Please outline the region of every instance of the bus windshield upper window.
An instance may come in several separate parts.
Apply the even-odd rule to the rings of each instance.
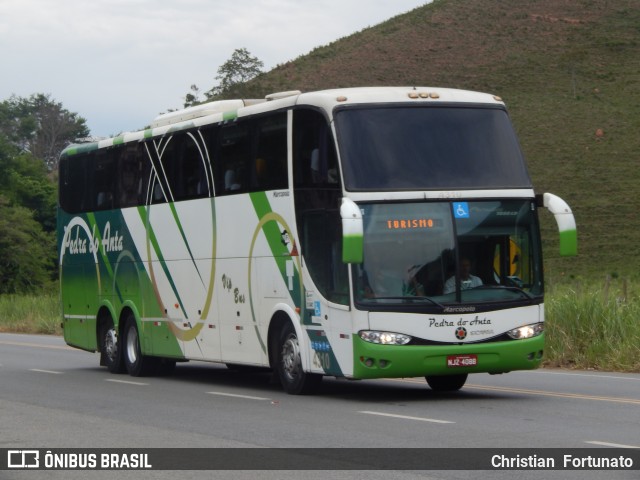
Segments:
[[[336,111],[336,123],[347,190],[435,190],[509,188],[530,188],[531,184],[517,140],[506,111],[500,108],[435,106],[430,105],[422,107],[347,108]]]

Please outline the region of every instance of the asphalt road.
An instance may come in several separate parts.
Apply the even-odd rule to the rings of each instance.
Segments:
[[[623,455],[628,447],[640,448],[640,375],[546,369],[495,376],[483,374],[471,376],[462,391],[452,394],[435,394],[422,378],[357,382],[327,378],[316,396],[291,396],[284,393],[268,373],[238,373],[220,365],[192,362],[178,365],[172,376],[143,378],[109,374],[106,369],[98,366],[99,356],[67,347],[60,337],[0,334],[0,448],[212,448],[216,447],[401,448],[614,448]],[[433,472],[401,471],[318,471],[304,472],[304,479],[329,478],[405,479],[422,478],[466,479],[471,478],[640,478],[640,471],[492,471],[476,472],[454,470]],[[279,478],[302,478],[301,471],[267,471],[183,472],[44,472],[0,471],[0,479],[47,478]]]

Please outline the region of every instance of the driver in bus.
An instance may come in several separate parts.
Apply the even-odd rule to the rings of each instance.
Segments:
[[[464,257],[460,259],[459,269],[459,273],[461,286],[461,290],[465,290],[475,288],[483,285],[483,281],[478,277],[471,274],[471,262],[468,258]],[[454,292],[456,288],[456,276],[454,275],[444,283],[443,293],[445,294]]]

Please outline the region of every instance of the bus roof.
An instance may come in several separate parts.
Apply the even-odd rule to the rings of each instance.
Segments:
[[[115,137],[88,143],[69,145],[61,155],[70,155],[125,143],[163,135],[170,132],[223,121],[298,105],[309,105],[323,108],[330,114],[335,106],[377,103],[416,103],[420,102],[441,103],[495,104],[504,105],[501,98],[490,94],[465,90],[431,87],[357,87],[333,89],[304,93],[298,91],[279,92],[268,95],[263,99],[243,99],[214,101],[176,111],[163,114],[153,120],[149,128],[135,132],[127,132]]]
[[[361,87],[355,88],[335,89],[301,94],[298,99],[298,104],[310,104],[326,106],[329,111],[335,106],[347,104],[388,103],[409,103],[419,101],[457,103],[498,104],[504,104],[500,98],[490,94],[464,90],[429,87]]]

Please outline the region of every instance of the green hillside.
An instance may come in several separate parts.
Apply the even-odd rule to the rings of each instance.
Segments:
[[[556,226],[550,214],[541,215],[545,245],[545,261],[548,278],[616,275],[640,278],[640,168],[640,1],[631,0],[437,0],[430,4],[315,50],[256,79],[252,87],[261,94],[292,89],[307,91],[326,88],[371,85],[413,85],[451,87],[484,91],[501,96],[506,102],[519,135],[537,193],[548,191],[563,197],[573,207],[579,231],[579,255],[577,259],[563,259],[558,255]]]

